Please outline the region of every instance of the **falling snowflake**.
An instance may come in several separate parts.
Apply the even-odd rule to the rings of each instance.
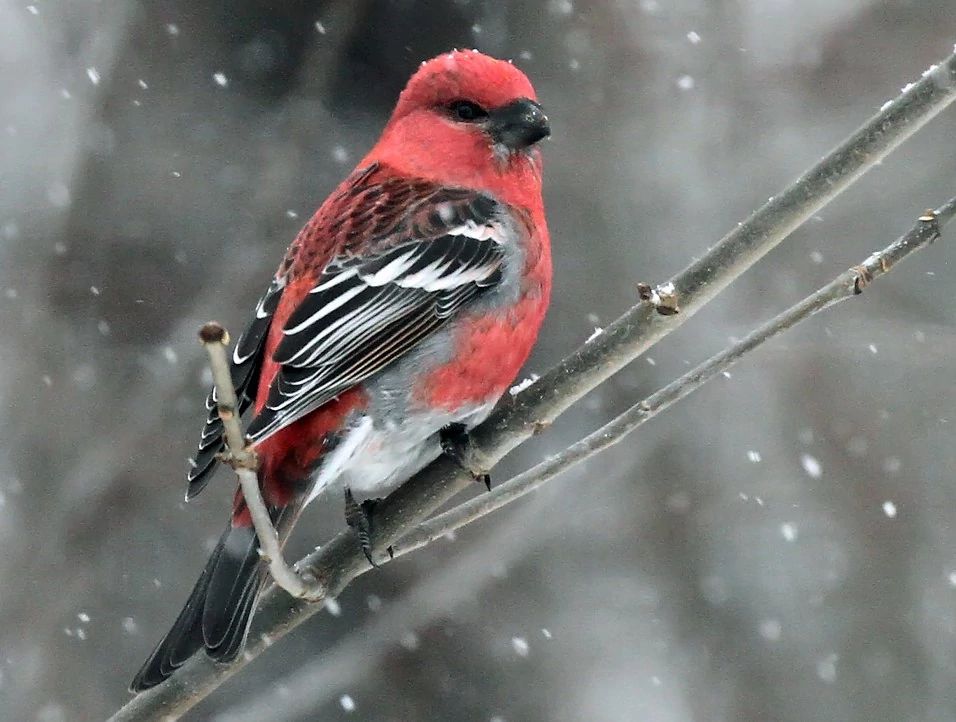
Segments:
[[[529,654],[529,645],[526,639],[522,637],[512,637],[511,644],[513,649],[516,654],[521,657],[527,657]]]
[[[556,15],[563,16],[567,16],[573,14],[573,3],[569,0],[551,0],[548,4],[550,11]]]
[[[806,473],[812,478],[819,479],[822,474],[822,468],[820,462],[812,455],[804,453],[800,458],[801,465]]]
[[[686,74],[679,77],[676,82],[678,88],[682,90],[692,90],[695,86],[695,82],[694,78]]]
[[[836,666],[839,658],[836,653],[832,653],[817,662],[816,669],[818,677],[823,681],[829,684],[835,682],[837,675],[837,670]]]
[[[780,621],[776,619],[765,619],[760,622],[759,627],[759,632],[762,638],[768,641],[775,642],[780,640],[782,632],[782,627]]]
[[[400,643],[403,648],[409,651],[414,651],[418,649],[420,645],[420,641],[418,635],[413,631],[407,631],[401,636]]]
[[[786,522],[780,525],[780,530],[781,534],[786,541],[791,542],[796,541],[798,534],[797,527],[792,523]]]
[[[341,614],[341,606],[336,599],[330,597],[324,600],[324,605],[325,609],[329,612],[329,614],[335,617],[339,617]]]

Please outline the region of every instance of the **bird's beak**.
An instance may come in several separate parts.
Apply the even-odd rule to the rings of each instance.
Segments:
[[[549,136],[551,131],[547,117],[538,103],[529,99],[522,98],[489,112],[489,122],[488,129],[495,142],[503,145],[513,151],[524,149]]]

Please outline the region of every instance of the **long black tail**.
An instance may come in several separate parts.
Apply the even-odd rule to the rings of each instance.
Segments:
[[[171,629],[155,649],[130,684],[131,692],[139,692],[160,684],[189,658],[202,648],[215,661],[228,662],[235,658],[243,648],[257,597],[262,585],[264,574],[261,568],[256,533],[251,527],[230,527],[221,537],[184,607]]]

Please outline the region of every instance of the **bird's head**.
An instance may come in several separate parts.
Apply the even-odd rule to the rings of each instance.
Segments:
[[[537,101],[534,89],[525,75],[513,65],[472,50],[455,50],[423,63],[402,92],[377,148],[388,151],[400,149],[405,158],[407,170],[420,173],[439,165],[444,172],[465,176],[455,179],[468,185],[469,175],[504,174],[536,167],[539,160],[536,144],[550,135],[549,120]]]

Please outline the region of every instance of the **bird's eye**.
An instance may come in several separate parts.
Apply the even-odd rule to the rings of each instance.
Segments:
[[[474,122],[482,120],[488,116],[487,111],[479,105],[473,102],[464,100],[457,100],[449,104],[448,109],[453,119],[463,122]]]

